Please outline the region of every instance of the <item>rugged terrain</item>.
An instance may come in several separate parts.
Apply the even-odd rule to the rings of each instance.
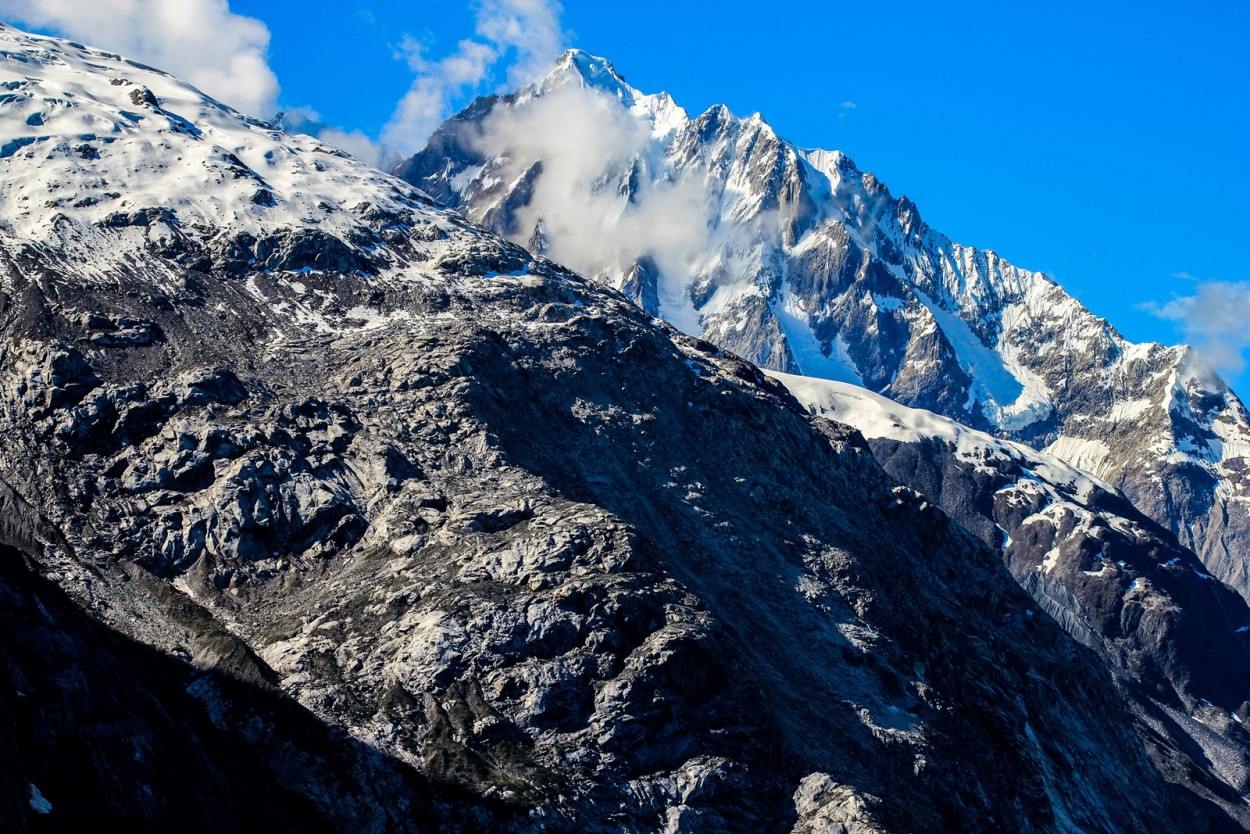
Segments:
[[[604,59],[570,50],[545,78],[511,96],[482,98],[442,126],[423,150],[398,169],[401,176],[496,233],[528,246],[626,293],[649,312],[771,370],[861,384],[906,405],[931,410],[976,428],[1044,450],[1116,486],[1140,509],[1197,552],[1211,572],[1250,599],[1250,484],[1245,478],[1250,448],[1250,421],[1240,399],[1188,349],[1129,343],[1044,275],[1017,268],[991,251],[959,245],[928,226],[907,197],[897,198],[840,152],[800,149],[784,141],[758,113],[742,120],[720,105],[692,118],[665,94],[645,95],[630,86]]]
[[[905,407],[855,385],[773,373],[812,412],[858,429],[888,474],[932,499],[963,526],[1000,552],[1012,573],[1043,610],[1106,660],[1139,720],[1149,729],[1143,732],[1153,759],[1164,773],[1220,804],[1249,826],[1245,797],[1250,791],[1250,737],[1242,727],[1250,712],[1250,609],[1241,597],[1208,574],[1192,552],[1180,546],[1172,535],[1141,514],[1108,485],[1044,453],[973,430],[931,412]]]
[[[238,115],[166,75],[95,49],[0,28],[0,115],[8,135],[0,161],[0,549],[3,607],[0,818],[6,830],[80,830],[85,822],[146,828],[402,831],[1202,831],[1236,827],[1228,813],[1199,791],[1179,790],[1154,766],[1107,669],[1023,593],[993,550],[883,472],[856,431],[815,418],[753,366],[654,321],[624,296],[480,231],[411,188],[314,141]]]

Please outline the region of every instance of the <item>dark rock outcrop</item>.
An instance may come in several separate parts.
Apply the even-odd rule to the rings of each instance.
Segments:
[[[1250,716],[1250,608],[1238,594],[1207,573],[1195,555],[1108,486],[1044,454],[974,431],[934,414],[905,407],[852,386],[781,375],[814,414],[848,422],[862,430],[875,457],[890,475],[925,495],[986,544],[1001,551],[1005,564],[1038,605],[1075,638],[1105,658],[1138,721],[1138,730],[1161,773],[1221,807],[1243,825],[1250,825],[1245,796],[1250,792],[1250,735],[1242,725]]]

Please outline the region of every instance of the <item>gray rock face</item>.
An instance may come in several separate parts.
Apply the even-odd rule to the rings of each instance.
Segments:
[[[1234,824],[1216,804],[1172,786],[1152,764],[1105,669],[1023,593],[995,553],[914,492],[893,485],[854,430],[809,415],[753,366],[656,322],[623,296],[470,226],[408,187],[308,141],[241,118],[167,76],[80,46],[2,28],[0,60],[22,65],[5,124],[72,84],[75,101],[44,112],[38,133],[0,164],[0,401],[1,557],[31,564],[0,575],[13,629],[2,629],[4,676],[47,714],[96,685],[135,706],[29,725],[3,770],[15,783],[0,799],[5,819],[70,830],[80,818],[63,782],[75,740],[116,719],[87,749],[104,750],[117,735],[175,738],[125,778],[161,793],[199,767],[208,783],[185,807],[245,807],[260,790],[276,796],[256,819],[365,831],[1201,831]],[[150,827],[175,813],[137,791],[117,794],[110,819]],[[94,159],[73,151],[85,114],[120,125]],[[70,682],[56,677],[40,654],[8,643],[32,635],[55,650]],[[10,727],[32,713],[5,689],[0,714]],[[132,86],[158,102],[140,121],[128,118]],[[153,339],[99,342],[95,333],[134,330],[141,321]],[[110,182],[128,182],[126,198],[92,201]],[[17,201],[20,190],[55,195],[42,208]],[[251,199],[261,178],[273,200]],[[159,701],[169,721],[142,707]],[[108,224],[114,211],[139,221]]]
[[[45,546],[45,568],[115,628],[216,673],[272,680],[288,697],[435,784],[468,789],[501,827],[593,830],[612,823],[636,831],[714,823],[730,830],[786,829],[792,818],[861,818],[886,830],[1025,822],[1031,830],[1056,830],[1057,807],[1090,830],[1135,817],[1147,831],[1172,800],[1150,770],[1107,683],[1050,621],[1024,621],[1025,599],[989,552],[909,494],[892,490],[864,449],[820,434],[740,364],[670,340],[622,300],[537,264],[526,278],[447,278],[404,301],[412,323],[242,351],[231,365],[247,396],[221,371],[210,385],[186,382],[178,323],[196,319],[194,307],[159,316],[169,339],[143,364],[174,383],[139,394],[123,383],[127,356],[100,356],[90,365],[100,384],[80,402],[6,424],[12,476],[40,505],[75,554]],[[1074,738],[1096,745],[1108,768],[1087,788],[1039,777],[1035,765]],[[1073,773],[1088,750],[1072,748],[1053,766]],[[1120,801],[1120,780],[1155,787]],[[211,615],[210,625],[190,618],[184,606]],[[1052,704],[1052,684],[1073,697]]]
[[[720,105],[692,119],[665,94],[644,95],[631,87],[603,60],[573,50],[541,81],[509,97],[482,99],[443,125],[429,144],[396,173],[494,232],[526,245],[626,293],[644,309],[771,370],[860,384],[902,402],[1047,451],[1111,483],[1201,557],[1211,572],[1250,599],[1248,489],[1244,476],[1250,451],[1250,421],[1240,400],[1187,349],[1131,344],[1043,275],[1014,267],[994,253],[954,243],[924,223],[911,200],[896,197],[842,153],[799,149],[783,141],[759,115],[740,120]]]
[[[137,826],[147,830],[224,831],[413,831],[412,819],[438,819],[432,789],[419,775],[300,709],[264,678],[251,679],[163,653],[105,627],[77,607],[54,583],[32,574],[21,551],[0,545],[0,724],[4,729],[0,760],[0,822],[6,831],[120,830]],[[240,660],[247,648],[187,601],[172,603],[202,622],[201,642],[231,643]],[[155,596],[177,594],[155,582],[148,588]],[[443,808],[456,809],[454,797],[445,797]]]
[[[908,408],[854,386],[785,375],[776,375],[813,413],[852,425],[864,434],[875,456],[889,474],[932,499],[964,527],[1002,553],[1006,565],[1043,611],[1107,661],[1139,722],[1139,731],[1160,770],[1250,826],[1246,810],[1250,786],[1250,738],[1242,724],[1250,715],[1250,608],[1240,596],[1207,573],[1195,556],[1105,484],[1043,453],[975,431],[929,412]]]

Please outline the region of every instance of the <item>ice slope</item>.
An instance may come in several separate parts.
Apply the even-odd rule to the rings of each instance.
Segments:
[[[957,459],[972,466],[985,468],[990,463],[1011,463],[1026,471],[1022,479],[1038,481],[1079,501],[1088,501],[1096,491],[1117,492],[1114,487],[1050,454],[1042,453],[1026,445],[996,437],[935,413],[905,406],[886,397],[854,384],[770,371],[769,375],[781,382],[798,400],[816,414],[854,427],[868,439],[884,438],[905,443],[916,443],[933,440],[949,444],[954,450]]]

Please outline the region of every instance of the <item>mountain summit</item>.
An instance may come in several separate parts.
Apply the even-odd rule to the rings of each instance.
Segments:
[[[692,118],[665,94],[645,95],[626,84],[607,61],[572,50],[543,79],[510,96],[479,100],[440,127],[424,150],[400,167],[398,174],[492,231],[569,265],[626,294],[649,313],[775,371],[860,384],[895,400],[1042,449],[1109,482],[1201,556],[1211,572],[1250,597],[1250,480],[1250,421],[1240,400],[1189,348],[1129,343],[1046,276],[1016,267],[991,251],[957,244],[927,225],[910,199],[896,197],[842,152],[800,149],[782,139],[759,115],[739,119],[720,105]]]
[[[613,65],[609,61],[579,49],[568,49],[557,60],[550,71],[538,85],[539,89],[552,90],[566,83],[575,82],[587,87],[592,87],[614,96],[630,107],[640,94],[630,86],[616,71]]]

